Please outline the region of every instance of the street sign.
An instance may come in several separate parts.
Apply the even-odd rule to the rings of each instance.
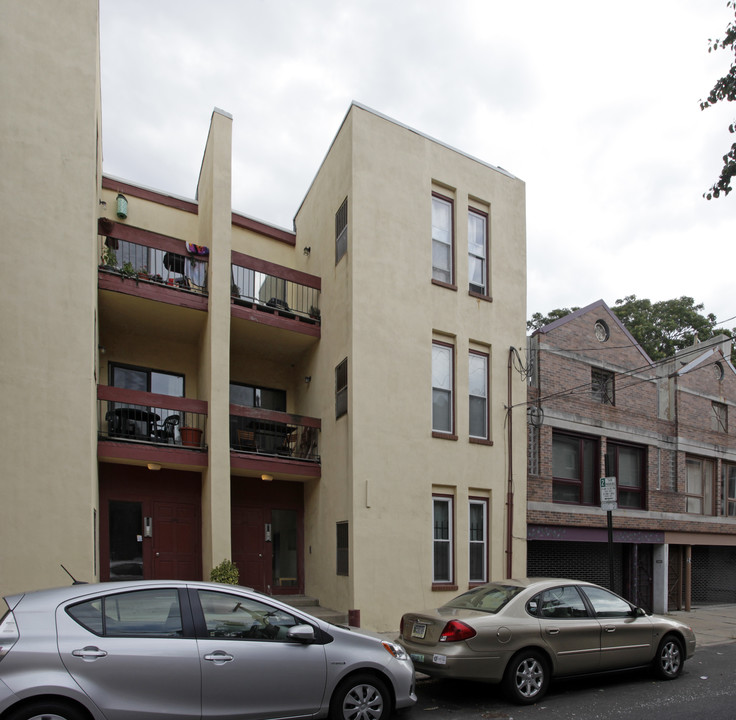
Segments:
[[[610,477],[604,477],[600,478],[600,491],[601,509],[605,511],[611,511],[617,509],[617,492],[616,479],[615,475]]]

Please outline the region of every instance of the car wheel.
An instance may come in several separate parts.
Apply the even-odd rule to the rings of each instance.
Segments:
[[[87,720],[87,716],[73,706],[63,702],[53,701],[37,701],[26,705],[14,711],[11,711],[7,716],[7,720]]]
[[[330,720],[386,720],[390,717],[392,710],[392,700],[386,685],[378,678],[370,674],[354,675],[339,685],[333,695],[330,706]]]
[[[531,649],[521,652],[514,656],[507,666],[504,679],[505,688],[511,699],[518,704],[531,704],[537,702],[547,693],[550,677],[550,673],[547,660],[541,652]]]
[[[659,646],[652,665],[655,675],[661,679],[668,680],[676,678],[682,671],[684,663],[684,654],[682,642],[675,635],[668,635],[664,637]]]

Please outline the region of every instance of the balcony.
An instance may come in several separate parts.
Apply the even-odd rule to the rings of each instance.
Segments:
[[[249,313],[238,313],[238,308],[245,308],[277,318],[281,318],[310,326],[317,326],[316,335],[321,321],[321,315],[319,307],[321,282],[320,278],[239,253],[233,252],[231,291],[234,314],[246,317],[254,317]],[[278,321],[270,324],[283,326]]]
[[[116,223],[102,218],[99,223],[100,242],[98,284],[101,289],[124,293],[200,309],[206,309],[208,292],[207,287],[208,256],[202,247],[187,245],[184,241]]]
[[[98,450],[98,456],[141,459],[156,459],[156,453],[140,455],[140,448],[144,446],[168,456],[170,460],[191,464],[186,458],[193,451],[206,451],[207,402],[100,385],[98,389],[98,441],[106,446]],[[106,445],[115,443],[117,450],[113,451]],[[200,461],[192,463],[199,465]]]
[[[230,404],[230,444],[232,452],[268,458],[288,459],[301,463],[320,464],[318,444],[321,422],[317,419],[288,413]]]

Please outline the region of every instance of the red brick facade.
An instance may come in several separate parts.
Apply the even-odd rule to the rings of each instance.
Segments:
[[[644,457],[641,508],[620,508],[613,512],[614,526],[619,530],[659,533],[666,543],[727,546],[736,545],[736,517],[728,515],[722,469],[736,462],[736,373],[728,358],[730,344],[723,338],[705,342],[682,351],[666,362],[653,363],[607,306],[601,300],[535,332],[530,339],[530,356],[534,371],[528,400],[541,408],[544,417],[539,427],[529,427],[528,523],[532,540],[535,526],[542,526],[549,535],[552,528],[607,528],[607,513],[601,510],[597,498],[586,497],[587,504],[554,501],[553,437],[587,438],[596,448],[586,475],[606,475],[605,459],[608,442],[626,446]],[[697,486],[701,475],[713,488],[698,495]],[[598,384],[600,378],[613,378],[612,383]],[[688,468],[692,475],[688,494]],[[529,553],[533,553],[534,543],[530,542]],[[558,487],[566,481],[557,478]]]

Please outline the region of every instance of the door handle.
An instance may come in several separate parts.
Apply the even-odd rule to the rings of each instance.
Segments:
[[[234,660],[234,657],[222,651],[216,651],[212,653],[205,655],[204,658],[205,660],[213,662],[217,665],[220,665]]]
[[[616,627],[611,625],[608,625],[604,626],[604,631],[608,633],[612,633],[616,631]]]
[[[87,646],[81,649],[72,650],[72,655],[75,657],[80,657],[86,661],[92,661],[106,656],[109,653],[94,646]]]
[[[547,634],[552,635],[556,635],[560,633],[560,629],[555,627],[551,627],[553,628],[547,628]]]

